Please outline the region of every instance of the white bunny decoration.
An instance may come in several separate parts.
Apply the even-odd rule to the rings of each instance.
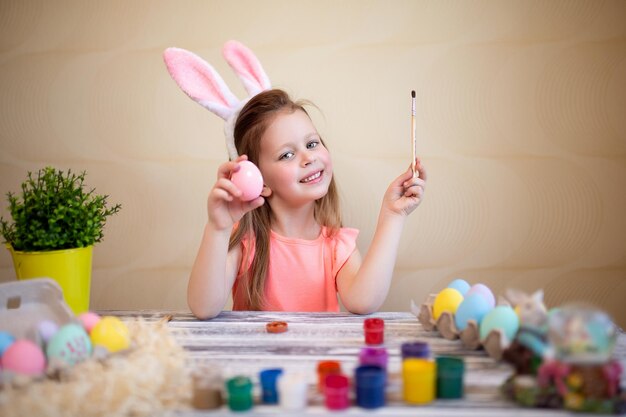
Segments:
[[[190,98],[220,117],[226,121],[224,129],[228,153],[231,160],[237,159],[238,155],[234,142],[234,125],[240,111],[248,100],[257,94],[271,88],[271,84],[259,61],[249,48],[237,41],[232,40],[225,43],[222,50],[222,54],[243,84],[248,94],[247,98],[240,100],[232,93],[215,69],[207,62],[192,52],[178,48],[167,48],[163,54],[164,61],[171,76],[178,85]]]

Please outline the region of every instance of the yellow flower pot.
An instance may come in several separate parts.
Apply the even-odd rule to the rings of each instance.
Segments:
[[[54,279],[60,286],[63,291],[65,301],[76,315],[89,310],[92,257],[93,246],[87,247],[52,251],[30,252],[15,251],[11,246],[6,245],[12,256],[16,275],[18,280],[46,277]]]

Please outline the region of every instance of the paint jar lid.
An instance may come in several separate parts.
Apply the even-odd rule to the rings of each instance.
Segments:
[[[318,362],[317,368],[317,372],[320,373],[337,373],[341,372],[341,366],[339,362],[334,360],[328,360],[326,361],[322,361]]]
[[[376,332],[385,330],[384,329],[384,320],[379,318],[369,318],[364,320],[364,329],[367,331],[372,331]]]
[[[266,331],[270,333],[282,333],[287,331],[288,330],[288,326],[287,322],[281,321],[272,321],[274,322],[267,323],[266,326]]]
[[[411,357],[418,358],[428,358],[430,354],[430,348],[428,343],[424,342],[408,342],[402,344],[401,349],[401,353],[403,358],[407,358]]]

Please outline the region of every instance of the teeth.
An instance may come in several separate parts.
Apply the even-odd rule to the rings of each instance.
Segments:
[[[301,182],[306,183],[316,179],[320,177],[321,173],[321,171],[315,174],[308,177],[302,180]]]

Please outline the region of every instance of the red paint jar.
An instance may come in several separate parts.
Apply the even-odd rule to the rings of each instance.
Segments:
[[[349,395],[349,380],[347,376],[340,374],[331,374],[326,376],[325,381],[325,387],[324,391],[325,397],[325,405],[330,410],[344,410],[350,406]]]
[[[384,343],[384,320],[377,318],[369,318],[364,320],[364,325],[365,343],[369,345],[378,345]]]

